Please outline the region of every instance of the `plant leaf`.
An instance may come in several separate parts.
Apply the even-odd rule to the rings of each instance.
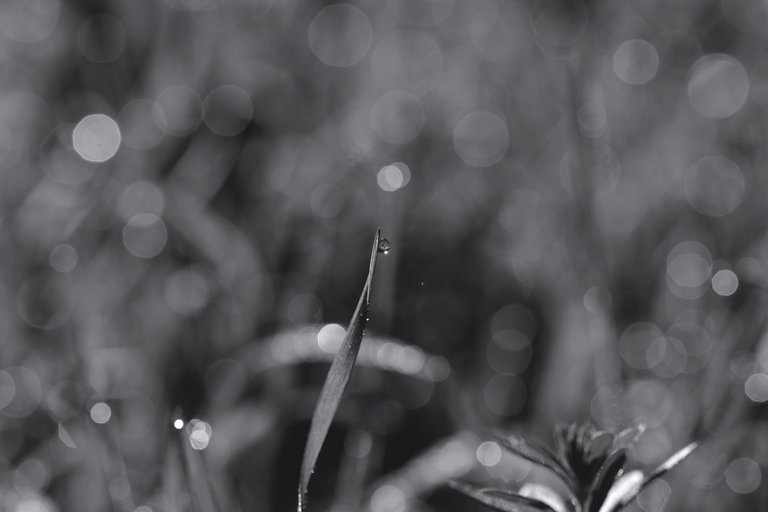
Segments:
[[[638,485],[634,492],[627,494],[621,501],[618,506],[612,510],[620,510],[627,505],[638,496],[640,492],[656,479],[660,477],[680,463],[692,453],[698,446],[698,442],[693,442],[688,445],[674,454],[646,476],[644,480]]]
[[[495,439],[504,448],[510,452],[528,461],[543,467],[549,470],[555,474],[571,489],[573,489],[575,478],[570,470],[563,465],[554,453],[542,444],[534,440],[516,436],[504,435],[506,436],[496,435]]]
[[[606,498],[610,490],[624,466],[627,458],[625,449],[620,449],[611,453],[600,468],[596,476],[588,495],[586,510],[589,512],[598,512]]]
[[[460,482],[454,481],[448,482],[452,488],[471,498],[489,508],[502,512],[554,512],[554,510],[546,504],[536,500],[518,495],[514,493],[500,489],[484,489]]]
[[[596,460],[602,459],[606,459],[614,444],[614,435],[609,432],[602,431],[597,433],[590,439],[587,457],[588,462],[591,463]]]
[[[649,474],[645,481],[648,482],[661,476],[665,473],[673,468],[690,455],[698,446],[698,442],[693,442],[688,445],[674,454]]]
[[[370,259],[368,275],[358,303],[340,347],[333,360],[314,411],[305,447],[300,473],[297,510],[301,512],[305,509],[308,486],[316,463],[344,391],[348,383],[355,364],[367,323],[370,300],[371,287],[378,251],[377,252],[380,236],[380,230],[376,231]]]
[[[166,452],[163,470],[161,500],[163,510],[183,510],[184,506],[182,498],[184,487],[185,479],[182,467],[181,456],[177,445],[171,443]]]
[[[566,512],[566,506],[561,496],[554,491],[549,486],[536,483],[530,482],[525,484],[520,488],[519,493],[522,496],[536,500],[546,504],[556,512]]]
[[[614,512],[625,497],[631,494],[634,495],[644,479],[644,474],[639,470],[634,470],[628,472],[617,479],[611,487],[598,512]]]
[[[577,474],[582,469],[583,463],[581,459],[581,453],[579,441],[580,433],[580,428],[578,424],[574,423],[557,423],[555,430],[555,434],[556,442],[560,456],[560,459],[565,467],[569,468],[569,473],[573,475]],[[574,484],[571,488],[576,492],[576,479],[574,476]]]

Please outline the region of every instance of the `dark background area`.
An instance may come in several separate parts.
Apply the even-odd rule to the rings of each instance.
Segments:
[[[189,441],[204,456],[221,510],[294,510],[300,458],[310,419],[335,344],[363,286],[371,240],[379,225],[393,248],[379,259],[369,328],[355,373],[310,486],[310,510],[393,512],[479,509],[443,483],[459,477],[516,490],[525,480],[548,482],[547,475],[483,442],[490,429],[505,429],[550,443],[556,421],[588,420],[613,431],[642,421],[649,427],[630,458],[632,467],[651,468],[693,439],[703,443],[687,462],[643,492],[632,511],[764,510],[768,502],[766,412],[768,398],[766,156],[768,92],[768,5],[761,0],[386,0],[337,3],[283,0],[3,0],[0,11],[0,509],[10,512],[194,511],[179,459],[174,419],[190,422]]]

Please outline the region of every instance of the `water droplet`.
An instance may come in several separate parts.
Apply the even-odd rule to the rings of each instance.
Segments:
[[[381,238],[378,243],[378,247],[377,248],[380,253],[388,254],[388,253],[391,248],[391,244],[389,240],[385,238]]]

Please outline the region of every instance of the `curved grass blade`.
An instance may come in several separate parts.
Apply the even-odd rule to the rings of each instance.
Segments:
[[[662,476],[681,462],[691,454],[698,446],[698,442],[693,442],[677,452],[670,457],[655,469],[649,473],[633,492],[626,495],[621,501],[617,507],[612,510],[619,511],[626,506],[639,495],[640,492],[656,479]]]
[[[344,391],[349,381],[357,357],[368,320],[371,288],[378,252],[380,230],[376,231],[370,259],[368,275],[358,303],[340,347],[333,360],[314,411],[305,447],[300,473],[297,510],[301,512],[305,510],[308,486],[319,455]]]
[[[133,494],[127,472],[124,455],[114,425],[108,423],[100,425],[87,422],[89,436],[95,443],[101,463],[108,485],[109,495],[113,510],[119,512],[127,512],[134,509]],[[127,489],[127,494],[113,492],[115,489]]]
[[[567,512],[567,507],[562,496],[546,485],[533,482],[528,482],[521,487],[518,493],[520,495],[529,498],[534,499],[547,505],[556,512]],[[573,508],[572,510],[579,510],[578,506]]]
[[[610,489],[598,512],[615,512],[624,498],[630,495],[635,495],[644,478],[642,471],[638,470],[634,470],[626,473],[619,477]]]
[[[626,450],[620,449],[612,453],[603,464],[600,468],[593,483],[588,496],[586,510],[589,512],[598,512],[609,493],[610,490],[623,469],[627,459]]]
[[[688,445],[674,454],[649,474],[646,478],[646,483],[659,477],[676,466],[686,458],[697,448],[698,444],[696,441]]]
[[[495,438],[500,445],[508,451],[526,460],[549,470],[555,474],[572,490],[574,486],[575,478],[570,470],[563,465],[554,453],[542,444],[530,439],[506,435],[496,435]]]
[[[502,512],[555,512],[552,508],[542,502],[507,491],[499,489],[484,489],[456,481],[452,481],[448,484],[454,489],[471,498],[490,509]]]

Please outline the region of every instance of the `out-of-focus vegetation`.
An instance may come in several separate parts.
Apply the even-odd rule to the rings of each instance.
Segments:
[[[355,372],[312,478],[310,510],[393,512],[478,509],[443,483],[458,477],[516,491],[526,481],[550,483],[546,474],[483,439],[487,429],[504,429],[548,442],[556,420],[587,420],[612,431],[643,421],[649,427],[630,455],[630,467],[651,468],[694,438],[702,445],[684,464],[643,491],[633,511],[763,510],[768,499],[768,461],[767,212],[768,9],[762,0],[365,0],[343,3],[283,0],[2,0],[0,9],[0,509],[10,512],[164,512],[194,510],[294,511],[302,450],[319,391],[364,279],[370,234],[379,225],[393,247],[379,264],[369,326]]]

